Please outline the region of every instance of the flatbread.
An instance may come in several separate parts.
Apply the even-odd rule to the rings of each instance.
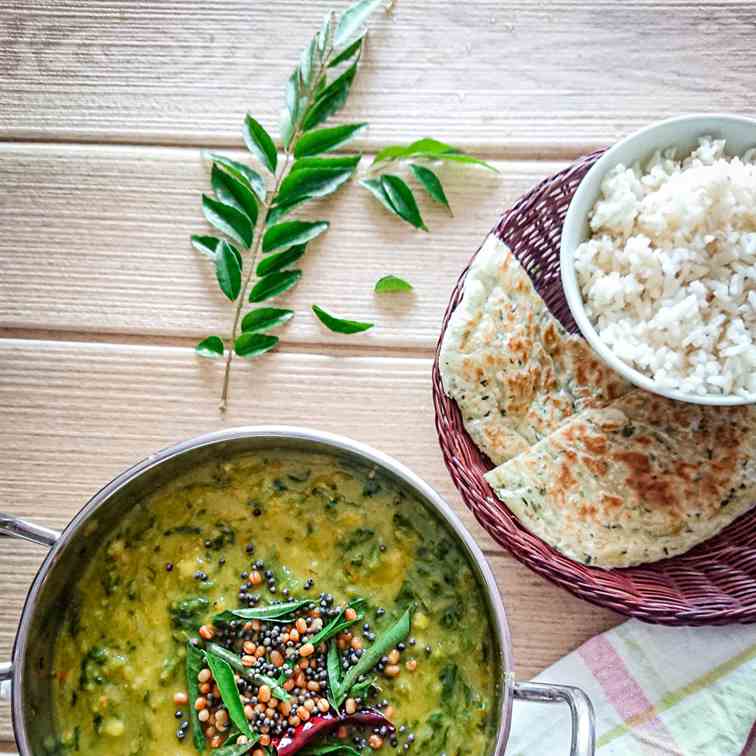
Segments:
[[[496,465],[510,459],[544,438],[577,412],[593,407],[601,407],[630,390],[631,386],[597,359],[583,338],[568,334],[551,314],[534,287],[529,276],[505,244],[492,234],[487,238],[467,274],[462,299],[450,318],[440,352],[440,371],[445,391],[459,406],[465,427],[475,443]]]
[[[603,409],[589,410],[575,417],[526,452],[485,475],[499,497],[527,529],[574,560],[601,567],[626,567],[676,555],[711,537],[756,503],[756,409],[753,405],[728,408],[697,405],[674,401],[636,389]]]

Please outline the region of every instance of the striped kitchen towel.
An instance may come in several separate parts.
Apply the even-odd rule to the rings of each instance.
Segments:
[[[655,626],[632,620],[593,638],[538,676],[537,681],[576,685],[590,696],[596,712],[597,756],[756,756],[756,626],[732,626],[704,628],[678,628]],[[569,754],[569,714],[566,706],[516,703],[507,756],[560,756]]]

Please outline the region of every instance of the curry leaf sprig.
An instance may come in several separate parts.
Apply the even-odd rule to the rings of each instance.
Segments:
[[[359,182],[365,188],[389,211],[416,228],[427,231],[427,227],[423,221],[417,201],[411,188],[400,176],[383,171],[407,163],[410,171],[420,186],[434,202],[442,205],[452,215],[451,208],[439,177],[427,164],[447,162],[481,166],[493,172],[498,172],[495,167],[446,143],[430,138],[424,138],[407,145],[391,145],[377,152],[369,169],[371,176]]]
[[[302,270],[293,266],[305,255],[308,244],[329,230],[328,220],[291,219],[286,216],[306,203],[334,194],[355,176],[362,154],[334,154],[368,127],[365,122],[323,125],[344,107],[356,77],[363,50],[368,19],[386,0],[358,0],[339,16],[328,12],[319,31],[310,40],[287,82],[279,133],[281,155],[271,134],[249,113],[243,123],[243,140],[257,168],[212,152],[208,153],[212,194],[202,194],[202,214],[219,235],[195,235],[190,238],[194,247],[212,261],[219,289],[235,308],[229,336],[213,334],[199,341],[195,349],[201,357],[226,358],[220,406],[224,411],[228,402],[233,357],[254,358],[275,348],[280,338],[270,332],[292,320],[294,310],[264,305],[294,288],[302,278]],[[428,231],[411,187],[395,171],[407,163],[414,179],[432,200],[452,212],[439,177],[427,164],[446,162],[492,166],[451,146],[426,137],[406,146],[392,145],[379,151],[360,183],[374,195],[388,211],[416,228]],[[374,324],[339,318],[314,305],[312,311],[324,326],[335,333],[354,334],[371,329]],[[376,286],[376,292],[402,292],[412,288],[395,282]],[[245,313],[248,303],[254,306]]]
[[[291,310],[267,307],[255,308],[243,316],[245,305],[265,303],[294,287],[303,275],[300,269],[290,267],[305,253],[306,245],[329,229],[328,221],[285,220],[286,215],[306,202],[331,195],[352,178],[362,155],[321,157],[326,153],[343,146],[367,125],[360,123],[318,128],[344,107],[357,72],[368,18],[381,4],[383,0],[359,0],[338,17],[328,13],[319,32],[309,41],[287,83],[286,102],[279,131],[284,154],[280,160],[274,140],[260,122],[248,113],[243,124],[244,142],[265,173],[232,159],[210,153],[212,196],[204,193],[201,204],[205,218],[222,236],[198,235],[192,237],[193,246],[213,261],[217,282],[224,295],[235,304],[230,337],[211,335],[197,344],[197,353],[206,357],[225,357],[225,370],[220,406],[224,410],[228,402],[230,373],[234,355],[249,358],[263,354],[278,345],[278,337],[267,332],[286,323],[294,314]],[[333,76],[331,70],[342,66],[344,71]],[[260,252],[265,257],[257,263]]]

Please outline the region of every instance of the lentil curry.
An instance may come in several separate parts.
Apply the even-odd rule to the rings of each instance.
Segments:
[[[442,522],[381,475],[329,456],[280,450],[241,455],[197,468],[139,502],[92,558],[69,607],[55,646],[53,672],[57,738],[48,741],[47,754],[155,756],[212,753],[224,756],[302,753],[360,754],[381,750],[429,756],[488,756],[492,751],[497,720],[496,646],[484,599],[470,565]],[[318,737],[305,745],[300,736],[305,721]]]

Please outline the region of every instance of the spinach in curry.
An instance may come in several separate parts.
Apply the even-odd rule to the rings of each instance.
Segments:
[[[53,672],[58,738],[49,744],[49,753],[120,756],[187,755],[199,752],[190,726],[193,704],[176,705],[174,695],[186,690],[187,642],[209,646],[196,632],[220,613],[307,598],[325,613],[359,603],[361,620],[352,629],[369,647],[412,609],[411,629],[402,646],[400,674],[386,676],[384,658],[361,691],[365,704],[390,713],[398,732],[386,736],[383,748],[391,753],[392,739],[418,756],[488,756],[492,749],[497,718],[496,651],[485,602],[469,564],[441,522],[384,478],[326,456],[279,451],[240,456],[196,469],[140,502],[90,563],[56,639]],[[373,752],[357,729],[344,742],[331,732],[318,745],[344,743],[343,753]],[[251,572],[259,572],[261,583],[251,584]]]

